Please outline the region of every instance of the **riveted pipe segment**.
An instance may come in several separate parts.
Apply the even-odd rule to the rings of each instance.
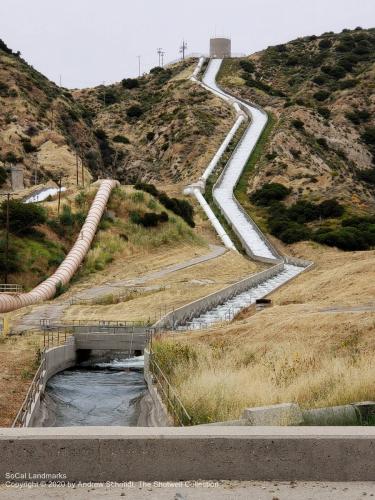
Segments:
[[[29,292],[14,296],[3,294],[0,295],[0,313],[9,312],[25,306],[37,303],[53,298],[56,292],[56,288],[59,284],[66,285],[71,279],[77,270],[89,250],[110,195],[112,191],[119,183],[113,180],[102,180],[99,188],[93,201],[86,219],[75,243],[71,250],[53,275]]]

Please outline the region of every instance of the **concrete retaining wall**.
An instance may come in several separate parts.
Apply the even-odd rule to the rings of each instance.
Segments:
[[[46,367],[42,375],[41,381],[38,392],[33,403],[29,414],[26,419],[26,426],[29,427],[37,426],[38,422],[41,397],[44,392],[48,380],[57,373],[73,366],[76,364],[76,350],[74,338],[73,337],[68,339],[65,345],[48,349],[45,353],[46,363]]]
[[[375,476],[375,427],[302,428],[298,427],[234,427],[136,428],[114,427],[82,427],[84,428],[0,429],[0,481],[6,481],[5,473],[48,474],[65,474],[65,481],[143,481],[214,480],[271,480],[288,481],[295,480],[318,481],[372,481]]]
[[[153,381],[152,375],[149,368],[149,359],[150,353],[146,348],[144,354],[144,376],[148,389],[148,397],[150,398],[149,415],[140,415],[143,417],[138,422],[147,422],[147,426],[158,427],[169,427],[174,425],[172,417],[169,415],[168,411],[161,398]]]
[[[113,334],[109,333],[80,333],[74,335],[75,341],[76,349],[89,350],[111,350],[124,352],[134,354],[135,351],[143,351],[147,342],[148,338],[143,328],[143,333],[135,333],[134,335],[129,333],[124,334],[118,333]]]
[[[207,296],[190,303],[175,310],[169,313],[156,323],[155,323],[154,327],[158,329],[171,328],[176,324],[181,324],[193,317],[213,308],[229,299],[230,298],[241,293],[258,284],[278,274],[284,268],[284,262],[281,262],[276,265],[266,270],[251,276],[222,289]]]

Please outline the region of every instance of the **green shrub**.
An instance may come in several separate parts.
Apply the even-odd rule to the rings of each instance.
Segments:
[[[313,82],[318,85],[324,85],[328,80],[326,76],[321,74],[312,79]]]
[[[125,136],[121,135],[117,135],[113,137],[113,141],[119,143],[125,144],[129,144],[130,143],[129,139]]]
[[[6,169],[4,167],[0,166],[0,186],[1,186],[6,182],[8,175]]]
[[[3,160],[8,163],[13,164],[17,163],[23,160],[22,159],[22,158],[17,157],[14,152],[9,152],[4,156]]]
[[[155,197],[157,197],[159,196],[159,192],[156,187],[152,184],[143,183],[141,182],[137,182],[134,186],[135,189],[143,191],[148,193]]]
[[[175,198],[170,198],[165,194],[167,193],[159,192],[154,185],[140,182],[135,184],[135,189],[141,190],[147,192],[152,195],[158,198],[159,202],[166,208],[182,218],[190,227],[195,227],[194,218],[194,210],[192,206],[188,201]]]
[[[328,108],[324,107],[319,107],[318,106],[317,111],[323,118],[328,119],[329,119],[331,115],[331,111]]]
[[[115,89],[111,88],[106,88],[100,92],[98,96],[98,100],[102,102],[107,106],[114,104],[120,101],[120,97]]]
[[[339,89],[343,90],[351,88],[353,88],[357,85],[358,81],[358,80],[351,78],[353,79],[348,79],[338,82],[338,85]]]
[[[39,149],[33,145],[32,144],[29,138],[22,138],[21,140],[25,153],[32,153],[37,151]]]
[[[21,264],[16,248],[15,249],[11,243],[8,252],[8,262],[6,262],[6,243],[4,238],[0,242],[0,273],[3,277],[7,271],[9,273],[14,273],[18,272],[22,270]]]
[[[328,99],[330,95],[330,93],[324,90],[322,90],[317,92],[312,96],[318,101],[324,101]]]
[[[375,127],[373,126],[369,127],[367,127],[363,133],[362,132],[361,137],[362,141],[366,143],[371,148],[375,148]]]
[[[339,203],[336,199],[329,199],[322,202],[318,205],[318,212],[320,217],[323,218],[337,218],[342,216],[344,212],[344,207],[341,205]]]
[[[127,78],[122,80],[122,86],[126,89],[131,89],[138,88],[139,86],[139,82],[137,78]]]
[[[9,95],[10,89],[8,85],[4,82],[0,82],[0,96],[3,97],[8,97]]]
[[[367,234],[359,229],[352,227],[343,227],[333,230],[318,230],[313,236],[314,241],[317,241],[318,243],[336,247],[348,251],[369,250],[375,243],[375,232],[373,242],[371,242],[371,233]]]
[[[43,224],[47,221],[46,213],[43,207],[34,203],[30,203],[26,204],[18,200],[9,200],[9,223],[10,231],[15,234],[24,235],[31,233],[37,225]],[[5,201],[1,204],[0,215],[0,222],[5,226],[6,220],[7,201]]]
[[[295,204],[291,205],[291,206],[288,210],[288,217],[292,220],[297,222],[301,224],[301,223],[310,222],[317,219],[319,217],[318,206],[308,201],[302,200],[298,200]]]
[[[141,225],[146,228],[151,227],[157,227],[161,223],[168,222],[169,218],[167,212],[161,212],[160,214],[153,212],[148,212],[141,214],[138,212],[133,212],[129,215],[131,215],[131,221],[135,224]]]
[[[60,281],[56,284],[55,289],[55,298],[58,297],[67,291],[68,287],[67,285],[63,285],[61,281]]]
[[[316,140],[319,145],[325,149],[328,150],[329,148],[326,138],[322,137],[318,138]]]
[[[146,135],[146,139],[149,143],[150,142],[155,138],[155,133],[153,131],[149,131]]]
[[[115,151],[109,143],[108,137],[106,133],[103,129],[96,129],[95,134],[100,150],[103,163],[106,166],[112,165],[115,155]]]
[[[270,205],[272,202],[284,200],[290,193],[290,190],[283,185],[278,183],[269,183],[265,184],[251,195],[250,198],[253,203],[257,205],[265,206]]]
[[[324,66],[322,67],[322,71],[327,74],[333,78],[338,79],[342,78],[346,75],[347,71],[347,70],[344,66],[340,65],[335,65],[337,66]]]
[[[328,39],[322,39],[318,44],[320,49],[327,49],[331,47],[332,47],[332,41]]]
[[[299,241],[310,240],[310,232],[308,228],[301,224],[291,222],[284,231],[280,233],[279,238],[285,243],[290,244],[295,243]]]
[[[359,180],[367,183],[373,185],[375,185],[375,167],[369,167],[371,168],[363,169],[364,170],[357,169],[356,172],[356,176]]]
[[[188,201],[175,198],[169,198],[165,193],[161,193],[158,198],[161,203],[168,209],[177,215],[184,219],[187,224],[192,227],[195,227],[194,218],[194,210],[192,206]]]
[[[134,105],[127,109],[126,113],[129,118],[139,118],[143,113],[143,111],[140,106]]]
[[[298,130],[304,130],[304,123],[299,119],[294,119],[292,122],[293,127],[297,129]]]
[[[246,59],[244,60],[240,60],[239,64],[240,64],[241,69],[248,73],[253,73],[255,70],[256,69],[254,63],[251,61]]]

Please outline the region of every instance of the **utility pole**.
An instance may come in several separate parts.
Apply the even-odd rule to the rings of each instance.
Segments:
[[[84,167],[82,157],[81,160],[81,167],[82,183],[82,184],[83,189],[85,184],[84,173]]]
[[[61,197],[62,179],[62,173],[60,172],[59,180],[58,185],[59,186],[58,193],[58,216],[60,213],[60,209]]]
[[[157,55],[158,53],[159,59],[158,65],[160,68],[161,64],[161,55],[163,54],[163,50],[162,48],[158,48],[157,51]]]
[[[76,183],[77,187],[79,183],[79,163],[78,154],[76,151]]]
[[[161,67],[165,66],[164,65],[164,59],[165,51],[162,51],[161,54]]]
[[[8,282],[9,266],[8,258],[9,260],[9,211],[10,193],[7,193],[6,212],[6,237],[5,258],[5,284],[9,283]]]
[[[187,48],[188,47],[186,42],[185,41],[184,39],[180,48],[180,53],[182,53],[182,58],[184,61],[185,57],[185,53]]]
[[[141,75],[141,56],[139,55],[137,56],[138,60],[138,74],[140,78]]]
[[[59,78],[59,86],[62,87],[62,76],[60,73]]]

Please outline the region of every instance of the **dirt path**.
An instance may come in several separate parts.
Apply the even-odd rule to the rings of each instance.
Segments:
[[[216,258],[224,254],[228,249],[217,245],[210,245],[210,253],[200,256],[178,263],[173,264],[157,270],[149,272],[142,276],[121,280],[109,281],[99,286],[94,286],[79,292],[69,297],[69,300],[62,299],[36,306],[29,312],[14,322],[12,329],[12,333],[18,333],[38,327],[40,323],[40,319],[48,319],[52,321],[57,321],[61,319],[65,311],[70,305],[72,299],[82,300],[99,298],[112,293],[118,288],[141,285],[147,282],[164,277],[175,272],[203,263]]]

